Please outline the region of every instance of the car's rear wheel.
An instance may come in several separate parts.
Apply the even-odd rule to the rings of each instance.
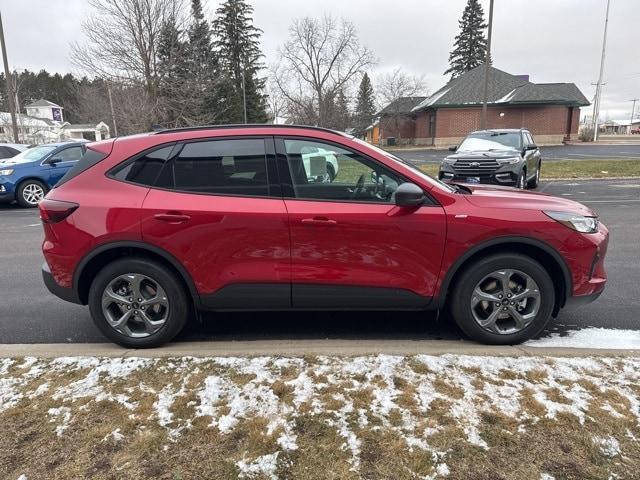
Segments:
[[[45,184],[37,180],[27,180],[20,184],[17,190],[16,201],[21,207],[28,208],[33,208],[37,206],[39,201],[43,199],[47,192],[47,188]]]
[[[176,275],[160,263],[143,258],[118,260],[104,267],[95,278],[89,291],[89,307],[93,321],[103,334],[114,342],[129,348],[144,348],[160,346],[172,340],[182,329],[186,322],[189,310],[189,303],[185,291]]]
[[[540,162],[537,166],[536,170],[536,174],[534,178],[532,180],[528,181],[527,186],[529,188],[536,188],[539,184],[540,177],[541,171],[541,164]]]
[[[516,254],[499,254],[483,258],[466,269],[454,286],[451,297],[451,311],[455,321],[465,334],[476,341],[488,344],[518,344],[540,333],[551,318],[555,301],[554,285],[548,273],[539,263],[527,256]]]

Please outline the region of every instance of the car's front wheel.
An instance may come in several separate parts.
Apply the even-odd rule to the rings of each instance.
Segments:
[[[163,265],[154,261],[143,258],[117,260],[109,264],[100,271],[92,283],[89,294],[89,307],[93,321],[102,333],[112,341],[128,348],[144,348],[160,346],[172,340],[182,329],[186,322],[189,310],[189,303],[185,291],[176,275]]]
[[[33,208],[37,206],[39,201],[43,199],[47,192],[47,188],[45,184],[37,180],[26,180],[20,184],[17,190],[16,199],[17,203],[22,207],[27,208]]]
[[[526,171],[522,170],[518,178],[516,183],[516,187],[519,189],[525,189],[526,187]]]
[[[537,335],[543,330],[551,317],[555,302],[554,285],[548,273],[539,263],[527,256],[516,254],[499,254],[486,257],[473,264],[463,272],[454,286],[451,297],[451,311],[456,322],[465,334],[476,341],[488,344],[517,344]]]

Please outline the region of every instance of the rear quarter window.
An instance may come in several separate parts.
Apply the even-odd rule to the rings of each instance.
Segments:
[[[60,180],[54,187],[58,187],[84,172],[97,164],[106,158],[108,154],[100,152],[87,148],[84,154],[77,162]]]

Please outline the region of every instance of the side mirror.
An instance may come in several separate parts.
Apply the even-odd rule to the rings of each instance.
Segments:
[[[422,189],[415,184],[407,182],[400,184],[395,192],[395,204],[399,207],[414,207],[422,205],[425,199],[426,198]]]
[[[452,145],[454,146],[449,146],[448,149],[449,151],[454,152],[456,151],[458,147],[457,145]]]
[[[59,158],[53,157],[55,158],[51,158],[46,162],[49,164],[55,166],[56,164],[61,162],[62,160],[63,159]]]
[[[530,144],[525,147],[526,152],[527,151],[530,150],[534,150],[538,148],[539,147],[535,144]]]

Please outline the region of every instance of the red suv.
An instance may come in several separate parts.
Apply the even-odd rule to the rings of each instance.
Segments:
[[[609,233],[591,209],[573,201],[504,187],[444,184],[387,152],[345,134],[318,128],[291,126],[261,125],[209,127],[169,130],[89,144],[86,156],[38,204],[45,229],[43,278],[50,291],[65,300],[89,306],[93,321],[108,338],[127,347],[153,347],[172,340],[196,310],[431,310],[448,309],[457,323],[470,338],[490,344],[515,344],[536,335],[566,304],[587,302],[598,297],[605,287],[604,261]]]

